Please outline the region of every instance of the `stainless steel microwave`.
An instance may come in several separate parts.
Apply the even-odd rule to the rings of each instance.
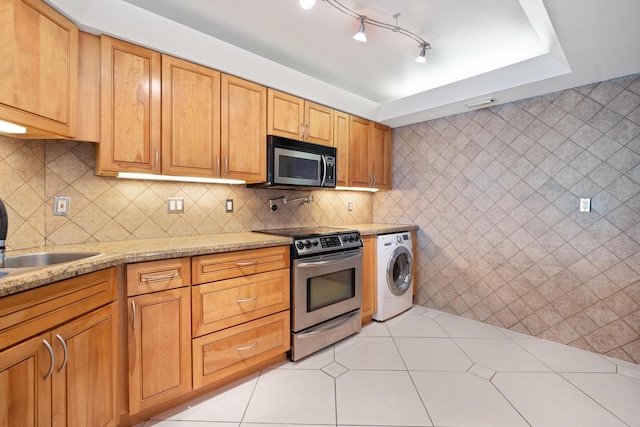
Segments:
[[[251,184],[252,187],[263,187],[286,188],[301,187],[336,188],[336,148],[287,138],[273,135],[268,135],[267,140],[267,182],[258,184]]]

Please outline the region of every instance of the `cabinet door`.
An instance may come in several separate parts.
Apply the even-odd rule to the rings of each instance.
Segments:
[[[281,92],[272,89],[268,89],[268,135],[276,135],[296,139],[303,139],[304,127],[304,100],[300,98]]]
[[[157,52],[102,35],[101,43],[101,141],[97,148],[97,173],[107,175],[122,171],[148,173],[159,173],[161,141],[161,55]]]
[[[362,236],[363,246],[363,275],[362,273],[363,285],[362,318],[363,323],[371,322],[372,315],[376,310],[377,287],[376,266],[376,236]]]
[[[333,141],[337,151],[336,167],[337,177],[337,186],[348,186],[349,156],[349,148],[350,128],[349,123],[350,119],[348,114],[339,111],[335,111],[334,116],[334,132]]]
[[[188,287],[128,298],[128,308],[129,394],[129,412],[133,415],[144,409],[181,395],[191,390],[191,348],[190,295]]]
[[[169,175],[212,177],[220,175],[220,72],[166,55],[162,55],[162,173]]]
[[[51,426],[51,374],[48,374],[53,362],[51,355],[42,342],[46,339],[50,344],[49,335],[37,337],[4,351],[0,352],[0,406],[0,427],[14,427],[18,419],[21,426],[46,427]]]
[[[333,146],[333,126],[334,110],[330,108],[307,101],[305,103],[305,140],[314,143],[329,146]]]
[[[374,182],[373,186],[382,189],[392,189],[392,132],[390,128],[386,126],[377,123],[371,122],[370,128],[369,161],[370,170],[373,176]]]
[[[222,178],[246,180],[248,182],[263,182],[266,178],[266,120],[267,92],[266,87],[231,76],[223,74],[221,78],[221,136]]]
[[[56,356],[56,368],[53,375],[53,427],[116,426],[118,417],[116,388],[118,319],[116,302],[104,307],[65,325],[52,332],[52,338]]]
[[[370,187],[373,182],[372,174],[369,169],[369,165],[368,161],[369,155],[369,136],[370,130],[369,121],[358,117],[350,116],[349,166],[349,186],[354,187]]]
[[[29,128],[53,134],[71,137],[75,136],[77,121],[78,39],[78,29],[73,23],[40,0],[0,0],[0,54],[2,65],[0,69],[0,119],[20,124]]]

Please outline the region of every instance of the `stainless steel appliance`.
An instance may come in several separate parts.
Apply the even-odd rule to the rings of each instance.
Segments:
[[[362,276],[362,242],[357,231],[326,227],[292,228],[260,231],[265,233],[291,237],[295,240],[291,246],[292,263],[291,263],[291,359],[295,361],[336,342],[361,330]]]
[[[305,187],[328,188],[336,188],[336,148],[311,143],[277,136],[270,134],[267,138],[267,173],[266,182],[262,183],[249,184],[250,187],[292,188]]]

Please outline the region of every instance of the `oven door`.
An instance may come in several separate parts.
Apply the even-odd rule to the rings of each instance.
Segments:
[[[362,256],[361,249],[294,260],[292,271],[292,321],[291,328],[293,332],[298,332],[361,307],[362,299]]]

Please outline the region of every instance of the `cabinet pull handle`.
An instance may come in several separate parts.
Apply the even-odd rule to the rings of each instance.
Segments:
[[[155,165],[154,170],[156,170],[157,171],[159,167],[159,152],[157,148],[155,150]]]
[[[252,344],[244,347],[239,347],[238,346],[237,351],[244,351],[252,348],[256,346],[258,342],[257,341]]]
[[[300,139],[303,140],[304,140],[304,134],[305,132],[304,127],[304,123],[302,123],[300,124],[301,128],[301,135]]]
[[[310,136],[310,126],[307,122],[306,129],[307,127],[307,136],[305,140],[308,141]]]
[[[62,346],[64,351],[64,357],[63,362],[61,366],[57,371],[58,373],[62,371],[66,366],[68,359],[68,349],[65,341],[58,333],[56,336],[57,340],[58,339]]]
[[[236,300],[237,303],[244,303],[253,301],[257,299],[258,297],[257,295],[253,297],[252,298]]]
[[[135,330],[135,326],[137,321],[137,317],[135,301],[133,299],[131,302],[132,307],[133,317],[132,330]]]
[[[52,374],[54,367],[55,359],[53,349],[46,339],[43,339],[43,343],[47,349],[50,355],[51,362],[49,370],[45,376],[44,379],[45,380]]]
[[[172,272],[166,274],[150,276],[145,276],[143,280],[140,281],[143,282],[147,282],[151,281],[169,279],[177,277],[179,277],[179,273],[177,272]]]
[[[223,176],[227,176],[227,175],[229,168],[228,159],[226,155],[224,158],[225,168]]]
[[[372,187],[373,185],[373,176],[374,175],[370,174],[369,179],[369,186]]]
[[[256,260],[251,260],[253,261],[240,262],[236,262],[237,267],[245,267],[249,266],[256,265],[258,261]]]
[[[377,179],[375,174],[372,174],[373,178],[373,186],[375,186],[377,182]]]
[[[220,165],[221,167],[220,161],[220,157],[218,156],[216,156],[216,170],[215,175],[218,176],[219,176],[221,171],[220,170]]]

